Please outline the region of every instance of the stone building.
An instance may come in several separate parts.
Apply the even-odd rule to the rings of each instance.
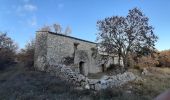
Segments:
[[[48,65],[63,64],[67,64],[72,65],[72,68],[71,69],[86,76],[89,74],[87,73],[96,73],[105,71],[105,70],[110,64],[114,64],[118,63],[118,61],[116,57],[112,56],[109,57],[106,55],[99,54],[96,48],[97,48],[97,44],[96,43],[81,39],[80,39],[73,37],[55,33],[46,31],[38,31],[36,34],[35,54],[34,61],[34,66],[40,70],[44,71],[48,66]]]

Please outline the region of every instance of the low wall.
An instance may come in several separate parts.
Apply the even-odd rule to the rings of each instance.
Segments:
[[[50,73],[51,74],[59,77],[73,84],[78,87],[82,87],[84,89],[89,89],[96,90],[107,89],[105,88],[116,86],[116,87],[126,83],[130,81],[135,80],[137,78],[134,74],[130,72],[126,72],[122,74],[119,74],[115,76],[104,76],[100,79],[89,79],[81,74],[74,72],[69,67],[64,65],[59,64],[57,65],[48,65],[47,69],[45,71]]]
[[[53,75],[57,76],[63,79],[63,80],[67,80],[66,81],[71,83],[75,85],[76,86],[85,88],[90,89],[86,86],[88,86],[89,79],[81,74],[77,73],[72,71],[70,67],[69,69],[69,67],[64,65],[59,64],[57,65],[48,65],[48,69],[47,67],[46,72],[48,72]]]
[[[89,82],[90,89],[97,90],[105,89],[109,87],[117,87],[122,85],[130,81],[132,81],[136,79],[137,77],[131,72],[124,72],[126,73],[116,75],[114,76],[104,76],[100,79],[99,80],[97,79],[98,80],[94,79],[90,79]]]

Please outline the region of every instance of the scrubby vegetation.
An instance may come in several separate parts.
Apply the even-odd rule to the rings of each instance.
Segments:
[[[31,41],[27,43],[24,49],[21,49],[17,56],[17,60],[24,65],[24,66],[29,68],[30,69],[34,69],[33,65],[34,67],[34,56],[35,42],[36,41],[32,40]]]
[[[7,37],[7,33],[4,32],[0,32],[0,70],[5,69],[5,68],[13,63],[14,63],[16,54],[17,46],[15,42],[8,36]]]
[[[166,50],[159,52],[158,62],[159,62],[157,66],[160,67],[170,67],[170,50]]]
[[[134,64],[131,64],[131,68],[133,66],[135,68],[139,69],[140,66],[140,68],[144,67],[142,68],[147,67],[168,67],[169,69],[170,65],[170,50],[166,50],[162,51],[158,51],[154,53],[151,55],[141,56],[140,58],[136,59],[132,59],[130,62]]]
[[[73,85],[68,83],[57,77],[51,76],[50,74],[42,72],[32,71],[34,70],[29,70],[28,67],[23,67],[22,63],[16,65],[12,66],[2,71],[0,71],[0,99],[3,100],[9,100],[13,99],[22,100],[53,100],[59,99],[64,100],[82,100],[80,99],[87,100],[139,100],[150,100],[152,99],[162,92],[169,88],[170,88],[169,84],[170,82],[170,69],[166,68],[153,68],[149,69],[152,74],[151,76],[142,76],[142,80],[131,82],[122,86],[117,88],[115,87],[100,91],[85,90],[81,90],[74,87],[73,86]],[[129,70],[137,74],[141,74],[142,73],[138,70],[130,69]]]

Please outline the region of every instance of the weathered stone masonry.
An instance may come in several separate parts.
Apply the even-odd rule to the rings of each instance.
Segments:
[[[129,73],[129,72],[115,76],[105,76],[104,78],[96,80],[97,79],[88,79],[86,76],[90,73],[95,73],[103,71],[103,68],[100,66],[104,64],[106,66],[112,63],[116,63],[111,58],[107,59],[107,64],[103,59],[102,61],[102,56],[98,54],[94,54],[93,50],[92,49],[96,48],[96,43],[91,42],[72,37],[45,31],[38,31],[36,35],[35,54],[34,61],[34,65],[38,70],[48,72],[65,80],[74,84],[79,87],[83,87],[87,89],[91,89],[98,90],[108,88],[106,87],[118,86],[127,82],[135,79],[136,78],[133,73]],[[74,58],[73,61],[73,66],[68,66],[64,65],[62,61],[66,58],[64,57]]]
[[[45,32],[37,32],[36,37],[35,47],[34,60],[34,64],[35,68],[37,68],[39,70],[44,71],[45,68],[47,64],[47,41],[46,43],[47,39],[47,35],[49,35]]]
[[[44,71],[47,64],[53,65],[58,64],[62,64],[62,61],[67,57],[73,57],[74,62],[74,66],[72,69],[85,75],[86,77],[88,74],[89,73],[95,73],[100,72],[102,71],[101,66],[103,64],[99,64],[99,61],[101,61],[101,58],[99,54],[98,57],[93,57],[92,54],[92,48],[96,48],[96,43],[80,39],[60,34],[52,33],[54,32],[39,31],[36,35],[36,39],[35,56],[35,66],[39,69]]]

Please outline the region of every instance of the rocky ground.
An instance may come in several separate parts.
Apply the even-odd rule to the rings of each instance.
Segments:
[[[117,88],[115,87],[106,89],[101,91],[83,90],[76,89],[73,85],[69,84],[66,82],[57,77],[55,77],[43,72],[31,71],[19,64],[16,65],[12,66],[2,71],[0,71],[0,100],[77,100],[81,99],[86,100],[108,100],[112,99],[117,100],[150,100],[152,99],[162,92],[170,88],[170,69],[166,68],[151,68],[147,69],[148,71],[145,76],[142,73],[143,69],[131,69],[128,71],[130,71],[136,74],[142,78],[139,80],[133,81],[126,84],[122,86]]]

